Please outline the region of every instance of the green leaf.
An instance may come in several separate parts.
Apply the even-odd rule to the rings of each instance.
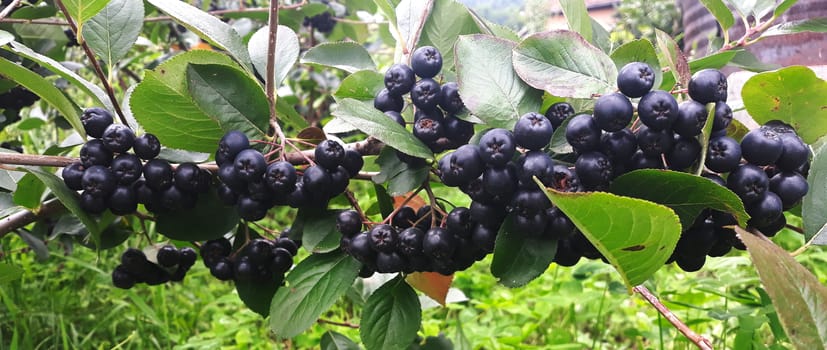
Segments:
[[[407,54],[412,53],[415,49],[418,42],[427,18],[434,5],[434,0],[402,0],[397,6],[395,10],[396,18],[396,25],[401,36],[397,41],[403,43],[403,47],[408,50]]]
[[[143,26],[144,5],[142,0],[111,0],[103,10],[92,18],[83,29],[83,36],[94,53],[111,66],[126,55],[129,50],[135,43]]]
[[[14,35],[6,31],[0,30],[0,46],[2,46],[14,41]]]
[[[300,209],[295,220],[302,222],[302,244],[305,249],[312,253],[324,253],[329,252],[338,248],[340,244],[341,235],[336,228],[336,218],[338,214],[337,210],[320,209],[309,207]]]
[[[775,17],[779,17],[791,7],[796,4],[798,0],[783,0],[778,4],[773,13],[774,18]]]
[[[723,67],[731,61],[735,57],[738,52],[739,51],[735,50],[728,51],[717,53],[707,56],[693,60],[688,62],[690,71],[696,71],[709,68],[712,69],[719,69]]]
[[[575,152],[572,147],[568,142],[565,136],[567,126],[570,121],[573,117],[566,118],[557,129],[555,129],[552,135],[549,145],[549,150],[554,153],[559,154],[567,154]]]
[[[659,58],[661,62],[661,66],[665,66],[669,67],[675,80],[686,88],[691,77],[691,73],[685,56],[676,42],[672,39],[670,35],[662,31],[655,29],[656,35],[656,42],[659,53],[660,53]]]
[[[632,62],[643,62],[649,65],[655,73],[654,86],[660,86],[663,79],[663,75],[661,69],[653,44],[647,39],[639,39],[625,43],[613,51],[610,56],[619,71],[625,65]]]
[[[757,236],[736,227],[737,234],[746,246],[764,288],[772,300],[778,315],[791,343],[798,349],[821,349],[827,347],[827,290],[813,274],[798,262],[788,253],[763,236]]]
[[[332,114],[357,128],[363,132],[404,153],[417,157],[428,159],[433,158],[433,154],[423,143],[404,128],[377,110],[369,103],[349,98],[345,98],[340,101]]]
[[[321,350],[360,350],[359,346],[354,342],[344,335],[334,331],[330,331],[325,332],[320,341]]]
[[[75,20],[79,34],[83,34],[83,24],[101,11],[107,4],[110,0],[63,0],[62,2],[71,18]],[[82,37],[78,37],[78,41],[82,41]]]
[[[283,281],[282,279],[269,281],[263,283],[259,281],[243,281],[239,280],[235,281],[235,286],[239,297],[249,309],[264,317],[268,316],[270,311],[270,306],[274,295],[281,285]]]
[[[24,270],[18,266],[0,262],[0,285],[7,285],[12,282],[22,277]]]
[[[760,125],[772,120],[780,120],[791,124],[806,143],[813,143],[819,138],[827,133],[827,82],[817,77],[811,69],[803,66],[792,66],[775,71],[756,74],[745,83],[742,90],[742,98],[747,111]]]
[[[393,200],[385,189],[385,188],[378,184],[372,184],[375,192],[375,198],[376,198],[380,213],[383,218],[388,217],[392,213],[394,209],[394,205]]]
[[[609,32],[605,29],[601,23],[597,21],[593,18],[589,17],[591,23],[592,31],[592,35],[593,39],[591,41],[596,47],[600,48],[603,52],[608,53],[611,51],[612,44]]]
[[[333,95],[336,99],[351,98],[361,100],[373,100],[378,91],[384,88],[384,75],[372,70],[360,70],[344,78],[338,88]]]
[[[199,195],[196,206],[191,209],[172,212],[161,212],[156,215],[156,230],[168,238],[184,241],[200,241],[218,238],[231,231],[236,227],[240,219],[235,209],[226,207],[218,198],[214,190],[210,190],[208,193]]]
[[[709,11],[716,19],[721,26],[723,30],[727,30],[734,25],[735,21],[734,17],[731,11],[722,0],[699,0]]]
[[[525,39],[513,50],[513,66],[520,78],[531,86],[561,97],[588,98],[595,94],[603,94],[612,92],[615,88],[617,75],[617,70],[609,56],[587,42],[579,34],[569,31],[551,31],[532,35]]]
[[[546,188],[546,193],[552,203],[567,215],[576,226],[614,267],[620,274],[629,289],[644,282],[663,266],[674,250],[681,233],[681,225],[678,217],[670,208],[648,201],[601,192],[562,193]]]
[[[491,273],[498,278],[500,283],[511,288],[521,287],[543,274],[554,259],[557,247],[557,241],[546,239],[542,237],[534,237],[522,232],[514,232],[512,226],[513,215],[509,215],[502,225],[497,236],[491,266]]]
[[[190,95],[201,110],[218,122],[223,131],[238,130],[243,132],[252,138],[263,139],[269,126],[269,108],[265,93],[259,84],[243,72],[229,66],[216,64],[190,64],[187,69],[187,78]]]
[[[381,172],[373,177],[374,183],[383,183],[388,182],[388,191],[391,196],[403,195],[420,186],[427,179],[429,167],[425,165],[418,167],[412,167],[408,164],[401,161],[396,155],[396,151],[390,148],[384,148],[376,160],[376,164],[380,167]]]
[[[513,42],[487,35],[478,34],[472,35],[460,36],[455,47],[456,54],[455,58],[459,91],[465,105],[473,114],[492,127],[512,128],[521,115],[529,112],[536,112],[540,106],[542,93],[537,90],[533,89],[520,79],[511,66],[512,49],[516,46]]]
[[[827,32],[827,18],[817,18],[793,21],[781,23],[771,27],[760,36],[766,37],[791,34],[807,32],[819,33],[823,33]]]
[[[585,2],[584,0],[561,0],[560,3],[563,13],[567,21],[569,29],[579,34],[590,42],[594,44],[592,33],[592,28],[591,19],[588,13]]]
[[[805,235],[805,241],[811,241],[812,244],[819,245],[827,245],[827,235],[823,234],[827,231],[827,213],[824,209],[827,205],[827,144],[824,144],[815,150],[809,173],[807,179],[809,187],[809,191],[802,200],[802,218]]]
[[[298,59],[300,48],[298,37],[294,31],[288,27],[279,25],[276,32],[275,65],[274,72],[277,86],[286,78],[289,72]],[[267,53],[269,38],[269,26],[264,26],[254,33],[248,43],[248,51],[254,66],[261,76],[266,76]]]
[[[360,338],[368,350],[395,349],[404,349],[413,342],[421,323],[421,310],[419,300],[414,290],[405,282],[401,275],[387,282],[369,297],[363,311],[360,327]]]
[[[52,72],[65,79],[83,91],[93,99],[93,104],[103,106],[110,111],[114,110],[114,107],[104,91],[96,85],[90,82],[64,66],[59,62],[47,56],[40,54],[20,43],[13,41],[10,45],[2,48],[7,50],[37,63],[44,68]]]
[[[445,1],[435,1],[432,10],[425,23],[422,34],[422,38],[419,41],[419,46],[432,45],[438,49],[442,54],[443,60],[443,73],[453,69],[454,65],[454,45],[460,35],[473,34],[481,33],[479,27],[466,6],[454,0],[447,0]]]
[[[294,129],[299,130],[306,128],[308,125],[307,121],[296,111],[294,107],[287,102],[284,98],[278,98],[276,102],[276,112],[278,119],[283,125],[288,126],[292,126]]]
[[[333,43],[323,43],[309,49],[302,56],[300,62],[304,64],[314,64],[343,70],[347,72],[352,73],[362,70],[375,70],[375,63],[365,48],[357,43],[351,42],[337,42]]]
[[[207,41],[211,44],[229,53],[248,72],[252,74],[253,69],[250,57],[241,37],[229,24],[225,23],[218,18],[186,3],[178,0],[147,0],[153,5],[171,17],[177,22]]]
[[[76,192],[71,190],[64,184],[63,180],[55,175],[40,168],[32,167],[27,168],[20,168],[20,170],[25,171],[35,176],[48,187],[61,203],[73,214],[80,220],[89,232],[95,244],[100,241],[100,234],[102,229],[95,220],[81,208],[79,201],[79,197]]]
[[[332,306],[335,301],[345,294],[357,276],[361,266],[359,262],[345,253],[339,251],[323,254],[315,254],[301,261],[288,275],[286,279],[288,285],[284,288],[279,288],[272,300],[270,314],[270,327],[277,336],[284,338],[292,338],[313,325],[321,314]]]
[[[85,137],[85,132],[80,119],[80,115],[78,107],[70,100],[57,88],[49,81],[45,79],[38,74],[23,67],[4,58],[0,57],[0,76],[7,78],[18,83],[37,95],[57,109],[58,111],[82,137]]]
[[[661,204],[671,208],[680,218],[682,227],[690,227],[702,210],[709,208],[733,214],[738,220],[740,226],[745,226],[749,216],[745,211],[743,203],[738,196],[728,189],[700,176],[696,176],[682,172],[647,169],[630,172],[615,179],[611,186],[611,192],[619,195],[638,198]]]
[[[40,207],[41,198],[46,189],[45,185],[38,177],[31,173],[26,173],[17,183],[17,189],[13,194],[13,199],[15,204],[25,207],[29,209],[34,209]]]

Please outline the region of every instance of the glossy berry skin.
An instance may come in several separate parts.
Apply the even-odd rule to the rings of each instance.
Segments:
[[[144,164],[143,171],[146,185],[155,191],[160,191],[169,188],[173,183],[173,169],[168,161],[159,159],[153,159]]]
[[[287,249],[280,247],[276,247],[272,249],[272,258],[270,262],[269,266],[272,271],[277,274],[283,274],[289,271],[293,264],[293,255]]]
[[[399,112],[393,111],[385,111],[384,114],[401,126],[405,127],[405,121],[403,117]]]
[[[441,86],[434,80],[427,77],[416,82],[413,88],[412,88],[410,96],[413,103],[416,107],[425,110],[431,110],[436,108],[441,96]]]
[[[645,155],[642,151],[638,151],[634,154],[633,154],[627,165],[629,171],[633,170],[644,169],[664,169],[664,165],[660,156],[649,156]]]
[[[617,85],[621,93],[631,98],[635,98],[642,97],[651,90],[654,84],[655,74],[653,70],[648,64],[641,62],[631,62],[622,67],[617,78]]]
[[[745,164],[732,171],[727,179],[727,187],[739,196],[746,205],[762,198],[764,194],[769,189],[769,180],[763,169],[751,164]]]
[[[196,164],[187,162],[188,163],[180,163],[174,172],[174,182],[175,186],[184,191],[191,192],[196,192],[199,185],[200,168]]]
[[[210,267],[210,272],[213,276],[222,281],[228,281],[234,279],[234,267],[232,261],[227,258],[222,258]]]
[[[431,78],[437,75],[442,70],[443,60],[441,54],[434,46],[424,46],[416,49],[411,58],[411,65],[414,73],[421,78]]]
[[[400,96],[409,93],[415,82],[415,78],[413,70],[408,66],[404,64],[393,64],[386,72],[384,78],[384,83],[386,88],[391,95]]]
[[[353,236],[348,247],[348,250],[351,256],[352,256],[362,263],[371,263],[375,259],[376,253],[372,246],[370,235],[366,232],[362,232]]]
[[[472,145],[463,145],[455,151],[446,155],[439,161],[438,166],[441,179],[446,186],[456,187],[465,184],[470,180],[479,177],[482,173],[484,169],[484,164],[477,147]]]
[[[442,123],[443,119],[437,118],[424,117],[415,121],[412,134],[425,143],[428,144],[435,142],[440,138],[444,137],[445,131]]]
[[[660,131],[649,128],[644,125],[639,128],[635,134],[638,146],[645,156],[656,157],[671,151],[674,144],[674,138],[672,132],[667,130],[660,130]]]
[[[330,188],[326,192],[330,198],[334,197],[339,194],[344,192],[349,184],[349,179],[350,177],[347,171],[342,166],[338,166],[335,170],[327,170],[331,177],[331,184]]]
[[[564,121],[570,117],[574,116],[576,112],[570,104],[566,102],[559,102],[551,105],[545,113],[544,115],[548,118],[552,125],[555,129],[559,127]]]
[[[511,160],[516,150],[516,146],[512,132],[507,129],[493,129],[487,132],[480,138],[479,147],[479,152],[482,159],[486,164],[493,166],[503,166]]]
[[[360,153],[352,149],[348,149],[345,153],[345,158],[342,165],[347,171],[351,178],[355,177],[360,172],[364,165],[364,159]]]
[[[73,190],[78,191],[83,189],[82,182],[82,177],[84,172],[84,168],[80,162],[75,162],[63,168],[61,175],[65,183],[69,189]]]
[[[345,158],[345,150],[340,143],[332,140],[324,140],[316,146],[314,153],[316,163],[329,170],[335,169],[343,163]]]
[[[463,102],[459,94],[458,88],[458,84],[455,82],[447,82],[441,86],[440,94],[439,105],[445,112],[451,114],[455,114],[463,111],[465,107]]]
[[[617,131],[603,134],[600,141],[600,151],[607,156],[614,162],[624,162],[630,159],[637,149],[637,141],[634,134],[630,129],[626,128]]]
[[[392,225],[399,228],[406,228],[411,227],[418,217],[414,209],[408,206],[403,206],[397,210],[396,214],[391,218],[390,223]]]
[[[352,210],[346,210],[341,212],[337,215],[336,226],[337,230],[344,236],[353,236],[361,231],[362,225],[362,219],[356,211]]]
[[[131,184],[138,180],[142,174],[143,169],[143,165],[138,157],[132,154],[124,153],[115,157],[110,166],[112,171],[118,180],[119,183],[124,185]]]
[[[700,134],[708,117],[708,113],[704,105],[698,102],[692,100],[688,100],[680,103],[678,107],[678,114],[672,126],[673,131],[678,134],[687,137],[693,137]]]
[[[448,116],[444,118],[443,125],[446,137],[451,141],[454,147],[458,147],[467,144],[474,135],[474,124],[470,122],[461,119],[454,116]]]
[[[549,142],[553,133],[553,127],[548,119],[541,114],[533,112],[529,112],[520,117],[514,127],[514,140],[519,146],[529,150],[539,150],[546,146]]]
[[[219,142],[217,153],[220,153],[223,159],[231,163],[235,158],[238,153],[250,147],[249,138],[243,133],[237,130],[233,130],[226,133]]]
[[[516,164],[516,168],[519,182],[522,187],[536,188],[537,184],[533,181],[534,176],[546,185],[551,185],[554,163],[549,155],[541,151],[529,151],[519,157]]]
[[[688,88],[688,93],[692,99],[703,104],[727,100],[727,90],[728,86],[726,76],[718,70],[714,69],[704,69],[695,73],[690,80]]]
[[[801,175],[794,172],[781,172],[770,178],[770,190],[778,195],[781,200],[785,210],[793,207],[798,204],[807,193],[809,189],[808,181]]]
[[[258,201],[248,196],[239,196],[236,206],[236,209],[240,217],[246,220],[253,221],[257,221],[263,219],[266,215],[268,208],[267,204]]]
[[[470,209],[463,207],[455,207],[448,215],[446,219],[446,228],[452,233],[460,237],[469,238],[474,225],[470,218]]]
[[[457,245],[456,239],[454,237],[448,230],[439,227],[435,227],[428,230],[425,234],[422,245],[423,247],[423,252],[425,255],[437,260],[443,260],[448,259],[453,255]]]
[[[512,202],[511,204],[513,211],[520,215],[528,216],[532,216],[539,213],[544,213],[550,206],[550,202],[544,193],[536,188],[522,189],[518,190],[512,197]]]
[[[384,112],[390,111],[401,112],[404,107],[404,101],[402,97],[403,96],[393,95],[386,89],[381,89],[377,94],[374,99],[374,108]]]
[[[82,184],[84,192],[96,197],[105,198],[114,191],[117,185],[117,181],[111,170],[102,166],[96,165],[86,169],[82,177]]]
[[[398,234],[392,226],[384,224],[380,224],[373,227],[369,232],[371,246],[378,252],[385,253],[390,253],[394,251],[398,244]]]
[[[602,132],[600,128],[592,117],[592,116],[585,114],[581,114],[572,118],[567,125],[565,135],[568,142],[577,152],[582,153],[598,149],[600,145],[600,140]]]
[[[791,133],[779,133],[783,146],[783,150],[780,156],[775,163],[778,168],[787,171],[794,171],[806,164],[809,158],[810,154],[808,146],[796,134],[791,132]]]
[[[638,105],[638,113],[641,121],[650,128],[656,130],[668,130],[672,125],[674,121],[678,118],[679,110],[678,104],[674,97],[668,92],[660,90],[656,90],[648,93],[641,98]]]
[[[760,165],[767,165],[775,163],[779,158],[783,151],[783,143],[779,135],[773,131],[768,129],[758,128],[747,133],[742,139],[741,144],[742,155],[744,159],[753,164]]]
[[[80,205],[83,210],[88,213],[93,214],[100,214],[104,212],[107,208],[106,202],[106,198],[98,196],[93,195],[84,191],[81,195],[80,200]]]
[[[667,163],[671,169],[679,170],[686,169],[697,161],[701,151],[701,146],[698,140],[693,137],[676,137],[672,150],[667,155]]]
[[[160,153],[161,148],[161,144],[158,138],[154,134],[147,133],[135,138],[133,146],[133,150],[136,156],[144,160],[149,160],[157,157]]]
[[[720,102],[715,103],[715,110],[712,131],[724,131],[728,127],[731,122],[733,118],[733,114],[731,108],[724,102],[718,101]]]
[[[190,209],[194,207],[196,203],[195,195],[181,190],[175,186],[171,186],[160,193],[160,199],[158,203],[161,210],[175,211],[180,210]]]
[[[598,126],[603,130],[611,132],[618,131],[627,126],[631,121],[633,117],[634,109],[628,98],[622,94],[618,93],[612,93],[604,95],[597,99],[594,108],[594,118]]]
[[[123,289],[129,289],[133,287],[137,282],[135,279],[123,266],[119,265],[113,271],[111,276],[113,285],[118,288]]]
[[[707,157],[705,163],[706,167],[713,171],[720,173],[725,173],[735,170],[738,166],[740,162],[742,153],[741,147],[738,142],[731,138],[726,136],[723,136],[710,139],[707,151]]]
[[[747,212],[751,217],[748,223],[752,226],[765,226],[775,221],[778,217],[782,215],[783,207],[782,200],[773,191],[766,191],[762,197],[744,206]]]
[[[398,236],[399,243],[398,244],[398,249],[404,256],[414,256],[422,254],[422,243],[424,239],[425,232],[415,227],[410,227],[401,231]]]
[[[507,197],[516,190],[517,184],[517,179],[514,167],[510,166],[504,166],[506,167],[497,168],[491,167],[484,170],[483,175],[483,187],[486,192],[492,195]]]
[[[113,214],[118,215],[125,215],[133,213],[137,210],[138,200],[136,191],[134,190],[132,186],[127,186],[121,185],[116,187],[107,200],[108,207]]]
[[[322,168],[318,166],[310,166],[305,169],[302,179],[305,191],[315,194],[323,194],[327,192],[332,182],[330,174]]]
[[[240,179],[247,181],[254,181],[260,179],[266,170],[267,165],[263,155],[255,149],[246,149],[238,153],[235,159],[233,165]]]
[[[108,111],[99,107],[92,107],[84,110],[81,116],[81,121],[87,134],[95,138],[100,138],[108,126],[114,122],[112,114]]]
[[[270,164],[267,168],[263,177],[263,180],[267,186],[277,194],[286,194],[291,192],[295,189],[295,185],[298,178],[297,173],[292,164],[286,161],[278,161]]]
[[[135,140],[135,134],[130,128],[122,124],[112,124],[107,127],[102,135],[101,139],[106,147],[111,151],[117,153],[124,153],[133,147]]]
[[[593,151],[586,153],[580,155],[575,164],[575,168],[578,177],[583,185],[587,188],[601,188],[609,183],[612,178],[612,164],[608,157],[602,153]]]
[[[98,139],[94,139],[87,142],[81,147],[80,154],[80,160],[84,167],[88,168],[94,165],[109,166],[113,158],[113,154],[112,151],[105,147],[104,143]]]
[[[170,245],[165,245],[158,250],[156,257],[158,264],[163,267],[173,267],[177,265],[181,262],[181,255],[179,251],[174,246]]]

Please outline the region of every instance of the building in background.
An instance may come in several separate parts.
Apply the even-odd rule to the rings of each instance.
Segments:
[[[617,7],[621,1],[617,0],[585,0],[588,13],[593,18],[607,30],[611,30],[617,21]],[[545,26],[549,29],[567,29],[568,27],[559,0],[550,0],[550,15]]]

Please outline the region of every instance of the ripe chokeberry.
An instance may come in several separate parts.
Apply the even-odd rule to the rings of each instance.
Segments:
[[[80,205],[83,210],[88,213],[93,214],[100,214],[104,212],[107,208],[106,202],[106,198],[94,195],[90,193],[84,191],[81,195],[80,200]]]
[[[810,154],[809,147],[795,133],[791,132],[789,133],[779,133],[783,146],[783,150],[780,156],[775,163],[778,168],[789,171],[794,171],[807,164]]]
[[[105,198],[113,192],[117,185],[117,180],[109,168],[99,165],[95,165],[86,169],[82,177],[82,185],[84,192],[99,198]]]
[[[264,175],[263,180],[271,190],[278,194],[286,194],[292,192],[295,188],[297,177],[296,171],[292,164],[286,161],[277,161],[268,166]]]
[[[411,227],[417,219],[417,215],[413,208],[407,206],[403,206],[397,210],[396,214],[393,215],[389,223],[394,226],[402,229]]]
[[[108,126],[114,122],[112,114],[105,109],[98,107],[92,107],[84,110],[81,116],[81,121],[87,134],[95,138],[100,138]]]
[[[370,243],[374,250],[381,253],[388,253],[392,252],[397,248],[398,242],[398,233],[392,226],[384,224],[375,225],[369,232]]]
[[[677,117],[673,123],[672,128],[674,132],[680,135],[688,137],[693,137],[700,134],[708,117],[708,113],[704,105],[696,101],[688,100],[679,104]]]
[[[477,147],[472,145],[463,145],[455,151],[446,155],[439,161],[438,165],[441,179],[446,186],[456,187],[466,183],[470,180],[478,177],[483,173],[484,164]]]
[[[745,164],[732,171],[727,179],[727,187],[738,195],[746,205],[762,198],[765,192],[767,192],[769,185],[769,180],[766,174],[762,169],[755,165],[749,164]]]
[[[631,121],[633,117],[634,109],[628,98],[622,94],[618,93],[612,93],[604,95],[597,99],[594,108],[594,118],[598,126],[603,130],[611,132],[620,130],[627,126]]]
[[[549,155],[541,151],[529,151],[519,157],[516,163],[516,168],[519,182],[522,187],[536,188],[533,178],[536,177],[543,183],[547,185],[551,185],[554,162]]]
[[[425,234],[423,231],[415,227],[410,227],[401,231],[398,236],[398,250],[406,256],[413,256],[422,254],[422,244]]]
[[[111,151],[117,153],[123,153],[132,148],[135,142],[135,134],[128,126],[121,124],[110,124],[105,130],[102,135],[101,139],[106,147]]]
[[[667,163],[671,169],[680,170],[687,168],[696,162],[701,152],[701,146],[699,141],[693,137],[688,137],[678,136],[675,140],[673,148],[667,155]]]
[[[160,153],[161,148],[161,144],[158,138],[154,134],[146,133],[136,138],[133,145],[133,150],[136,155],[140,158],[145,160],[149,160],[157,157]]]
[[[439,227],[434,227],[426,231],[422,244],[423,252],[426,256],[428,256],[436,260],[444,260],[448,259],[453,255],[457,245],[455,237],[446,229]]]
[[[136,191],[132,186],[118,185],[109,196],[107,200],[108,207],[113,214],[118,215],[125,215],[133,213],[137,210],[138,200]]]
[[[316,163],[329,170],[335,169],[344,162],[345,154],[345,150],[340,143],[332,140],[324,140],[316,146],[314,153]]]
[[[769,129],[761,128],[757,128],[747,133],[743,138],[740,144],[743,158],[753,164],[764,166],[775,163],[779,158],[784,150],[782,141],[778,134]]]
[[[443,63],[442,56],[438,49],[432,46],[424,46],[416,49],[411,57],[411,65],[414,73],[421,78],[431,78],[437,75],[441,71]]]
[[[156,191],[162,191],[173,185],[173,169],[168,161],[160,159],[153,159],[144,164],[143,169],[144,178],[148,187]]]
[[[217,153],[221,155],[222,159],[232,163],[238,153],[250,147],[249,138],[243,133],[237,130],[233,130],[228,132],[220,139]]]
[[[439,106],[446,112],[450,114],[455,114],[461,112],[465,107],[465,106],[459,94],[458,88],[458,84],[455,82],[447,82],[441,86],[440,93]]]
[[[361,154],[355,150],[351,149],[347,149],[345,153],[345,158],[342,165],[348,172],[350,174],[351,178],[357,176],[359,172],[360,172],[364,165],[364,160]]]
[[[488,193],[495,196],[502,196],[507,198],[509,196],[516,190],[517,184],[517,179],[514,167],[512,166],[505,166],[500,168],[494,167],[486,168],[483,173],[483,188]]]
[[[63,179],[68,188],[77,191],[83,189],[82,182],[82,178],[84,171],[83,165],[79,162],[75,162],[65,167],[64,167],[61,173]]]
[[[546,111],[544,115],[548,118],[552,125],[555,129],[559,127],[564,121],[570,117],[574,116],[576,112],[570,104],[566,102],[558,102],[551,105]]]
[[[181,262],[181,255],[178,249],[171,245],[165,245],[158,249],[156,256],[156,259],[159,265],[163,267],[173,267],[177,265]]]
[[[592,116],[587,114],[580,114],[572,118],[567,125],[565,135],[568,142],[576,152],[583,153],[598,149],[600,145],[601,134],[602,132]]]
[[[732,171],[736,169],[740,163],[742,152],[741,147],[738,142],[731,138],[726,136],[712,138],[709,142],[707,153],[707,157],[705,163],[706,167],[713,171],[720,173],[724,173]]]
[[[606,133],[602,135],[600,142],[600,151],[607,156],[614,162],[620,163],[625,162],[630,159],[637,149],[637,141],[634,134],[630,129],[625,128],[618,131]]]
[[[553,127],[548,119],[541,114],[533,112],[529,112],[520,117],[514,127],[514,141],[520,146],[528,150],[539,150],[546,146],[549,142],[553,133]]]
[[[110,166],[111,169],[120,184],[128,185],[133,183],[141,177],[143,169],[143,165],[138,157],[132,154],[124,153],[115,157]]]
[[[337,230],[344,236],[352,236],[360,232],[362,227],[362,219],[356,211],[352,210],[346,210],[341,212],[337,215],[336,226]]]
[[[638,112],[641,122],[651,129],[658,130],[665,130],[669,129],[674,121],[678,118],[679,110],[678,104],[675,98],[668,92],[660,90],[656,90],[648,93],[641,98],[638,105]]]
[[[576,159],[575,168],[578,177],[583,185],[589,189],[601,189],[607,185],[612,178],[613,172],[613,168],[610,159],[605,155],[596,151],[586,153],[582,154]]]
[[[654,84],[655,74],[653,70],[648,64],[641,62],[631,62],[622,67],[618,74],[617,81],[618,89],[625,95],[631,98],[635,98],[642,97],[651,90]]]
[[[260,180],[266,169],[267,165],[263,155],[255,149],[245,149],[238,153],[235,158],[233,165],[235,168],[239,178],[246,181]]]
[[[795,172],[780,172],[772,177],[769,182],[770,190],[778,195],[781,200],[785,210],[793,207],[798,204],[808,191],[809,185],[805,178],[801,175]]]
[[[688,93],[692,99],[703,104],[727,100],[727,90],[728,86],[726,77],[721,71],[714,69],[704,69],[695,73],[690,80],[688,88]]]
[[[94,165],[107,166],[111,164],[113,157],[112,151],[107,148],[101,140],[97,139],[94,139],[87,142],[81,147],[80,154],[80,160],[84,167],[88,168]]]
[[[374,99],[374,108],[384,112],[390,111],[401,112],[404,107],[404,101],[401,95],[393,95],[386,89],[381,89],[376,95]]]
[[[516,150],[514,139],[512,132],[508,130],[499,128],[493,129],[485,133],[481,138],[479,144],[479,152],[482,159],[485,163],[494,166],[503,166],[511,160]]]
[[[385,111],[384,114],[401,126],[405,127],[405,121],[403,117],[399,112],[391,110],[387,111]]]
[[[440,138],[444,137],[445,131],[442,122],[443,118],[437,118],[423,117],[415,121],[412,134],[425,143],[428,144],[435,142]]]
[[[311,193],[319,193],[317,194],[327,193],[328,189],[332,183],[332,179],[329,173],[319,166],[309,166],[304,171],[302,181],[305,190],[309,191]]]
[[[441,86],[436,81],[430,78],[425,78],[416,82],[413,88],[412,88],[410,96],[413,103],[416,107],[425,110],[432,110],[436,108],[440,99]]]
[[[384,84],[389,93],[396,96],[401,96],[410,92],[415,82],[415,77],[412,68],[404,64],[393,64],[386,72],[384,78]]]
[[[728,127],[731,122],[733,118],[733,114],[731,109],[727,103],[722,101],[720,101],[715,103],[715,111],[714,115],[712,131],[724,131]]]
[[[669,130],[655,130],[644,125],[641,125],[635,134],[638,146],[645,155],[651,157],[658,157],[671,151],[674,144],[674,138],[673,133]]]

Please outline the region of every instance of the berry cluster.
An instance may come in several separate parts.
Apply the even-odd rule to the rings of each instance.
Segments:
[[[311,17],[305,17],[303,23],[303,27],[311,27],[317,31],[323,33],[330,33],[333,29],[337,22],[333,15],[330,11],[326,11],[319,14],[315,15]]]
[[[200,252],[201,257],[213,276],[220,280],[225,281],[229,280],[258,283],[262,284],[275,282],[280,285],[283,280],[285,274],[293,266],[293,258],[298,252],[298,244],[284,235],[276,240],[269,240],[260,238],[252,239],[234,253],[230,241],[224,238],[208,241],[202,245]]]
[[[385,88],[378,92],[374,100],[374,107],[404,127],[406,125],[401,113],[405,106],[405,95],[410,94],[411,101],[416,108],[414,116],[413,134],[430,148],[433,152],[438,153],[448,149],[454,149],[467,143],[474,134],[473,124],[456,117],[465,107],[459,95],[457,82],[449,82],[441,85],[433,78],[441,71],[443,63],[441,53],[433,46],[425,46],[417,49],[412,55],[411,66],[404,64],[395,64],[388,69],[384,78]],[[417,160],[401,153],[397,153],[403,161],[410,163]],[[417,75],[420,79],[416,80]]]
[[[330,140],[324,140],[317,145],[314,152],[315,164],[305,167],[300,175],[292,164],[284,160],[274,161],[269,164],[262,153],[252,148],[246,135],[238,131],[230,131],[221,138],[215,158],[219,167],[218,176],[221,181],[217,192],[225,205],[235,205],[240,216],[245,219],[255,221],[264,218],[268,210],[277,205],[288,205],[295,208],[313,206],[325,206],[329,200],[345,191],[349,183],[349,179],[358,174],[364,163],[360,154],[354,150],[345,150],[340,143]]]
[[[22,86],[17,86],[4,93],[0,94],[0,109],[13,110],[18,110],[30,106],[40,99],[40,97]]]
[[[208,191],[211,181],[211,174],[192,163],[181,163],[174,169],[168,161],[155,158],[160,154],[161,145],[157,137],[149,133],[136,137],[133,131],[126,125],[114,124],[112,114],[103,108],[87,108],[81,118],[86,133],[93,138],[84,144],[80,151],[80,161],[65,167],[62,172],[63,181],[70,189],[78,191],[82,190],[80,204],[85,211],[97,215],[108,209],[115,215],[125,215],[135,212],[140,202],[151,212],[175,211],[194,207],[199,193]]]
[[[406,273],[432,271],[447,275],[466,269],[493,251],[498,227],[483,225],[473,218],[470,209],[456,206],[444,219],[440,212],[426,205],[415,212],[411,207],[403,206],[383,223],[374,225],[368,230],[363,230],[362,220],[357,212],[351,210],[341,212],[337,218],[337,228],[342,235],[341,248],[364,264],[360,276],[368,277],[375,272],[386,273],[402,272]],[[432,223],[443,223],[441,226]]]
[[[157,250],[154,262],[150,261],[142,250],[131,248],[127,249],[121,256],[121,263],[112,271],[112,279],[114,286],[124,289],[132,288],[137,283],[145,283],[149,285],[157,285],[172,281],[178,282],[182,281],[189,270],[194,264],[197,258],[196,251],[189,247],[178,249],[170,245],[166,245]]]

